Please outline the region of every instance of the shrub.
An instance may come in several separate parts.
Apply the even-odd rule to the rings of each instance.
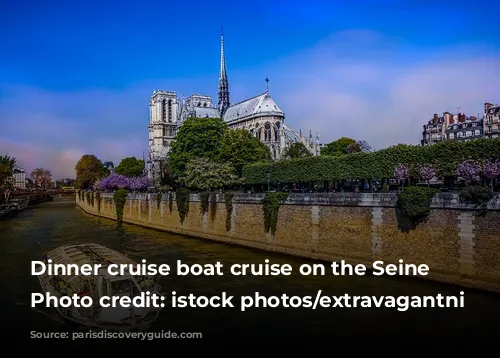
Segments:
[[[176,201],[180,219],[182,225],[189,211],[190,192],[189,190],[184,188],[181,188],[176,191]]]
[[[438,190],[431,188],[412,186],[403,189],[398,195],[397,208],[399,208],[402,214],[414,221],[425,219],[429,215],[433,197],[437,194]]]
[[[349,154],[338,157],[320,156],[283,160],[271,163],[257,163],[243,167],[243,175],[246,184],[252,185],[257,184],[267,184],[267,173],[269,172],[271,182],[287,183],[321,181],[335,181],[377,178],[393,178],[395,167],[403,162],[410,170],[410,176],[415,177],[419,175],[418,171],[420,167],[426,165],[433,166],[436,171],[436,176],[447,177],[455,176],[458,164],[466,160],[482,161],[496,158],[500,158],[500,138],[490,138],[466,142],[456,141],[445,141],[429,146],[396,145],[388,148],[369,153],[357,153]]]
[[[115,203],[115,206],[117,219],[120,223],[123,219],[123,212],[125,204],[127,199],[128,193],[128,191],[124,189],[119,189],[114,192],[113,199]]]
[[[264,228],[266,233],[272,232],[270,234],[275,235],[278,218],[279,209],[282,203],[287,199],[288,195],[287,193],[279,192],[273,193],[267,193],[263,201]]]
[[[160,210],[160,207],[162,199],[162,192],[160,192],[162,191],[158,192],[156,196],[157,204],[157,210]]]
[[[229,192],[225,194],[225,198],[226,216],[225,224],[226,228],[226,231],[229,231],[231,228],[231,220],[233,208],[233,204],[232,203],[234,194]]]
[[[209,206],[209,199],[210,193],[207,191],[205,191],[200,193],[200,210],[202,214],[203,215],[208,212]]]
[[[468,203],[476,205],[476,208],[480,208],[480,215],[485,214],[487,210],[487,206],[488,202],[492,199],[494,195],[492,191],[489,187],[485,187],[478,185],[467,185],[460,193],[460,199]]]

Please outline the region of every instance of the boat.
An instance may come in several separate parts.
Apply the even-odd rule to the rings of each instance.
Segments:
[[[28,207],[29,203],[29,198],[21,198],[19,199],[11,199],[9,203],[11,206],[17,209],[17,211],[21,211],[26,209]]]
[[[102,296],[127,296],[131,298],[149,293],[160,295],[160,285],[156,284],[153,276],[132,276],[126,272],[122,275],[110,275],[107,269],[109,265],[132,265],[136,267],[137,263],[123,254],[103,246],[91,243],[78,243],[59,247],[44,256],[44,263],[69,265],[74,263],[80,267],[85,264],[95,265],[100,264],[100,268],[92,275],[48,275],[47,271],[38,277],[43,293],[47,293],[58,298],[75,294],[79,296],[91,296],[93,304],[88,308],[82,307],[78,308],[73,305],[66,307],[55,307],[60,317],[66,322],[85,329],[119,331],[134,331],[147,329],[159,315],[162,308],[150,307],[101,307],[100,300]]]

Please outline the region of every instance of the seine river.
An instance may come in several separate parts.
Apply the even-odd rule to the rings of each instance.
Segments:
[[[38,280],[30,274],[30,260],[40,260],[44,253],[61,245],[78,242],[95,242],[122,252],[139,261],[144,258],[149,262],[170,264],[174,268],[178,259],[188,264],[221,262],[226,267],[236,263],[263,263],[266,258],[273,263],[290,263],[296,270],[300,264],[313,262],[308,260],[284,256],[166,233],[125,224],[120,226],[116,222],[87,215],[76,207],[72,198],[58,198],[52,202],[27,209],[9,221],[0,222],[0,273],[2,288],[1,300],[5,327],[19,336],[28,338],[31,331],[66,331],[70,328],[30,308],[30,292],[39,292]],[[275,338],[298,339],[376,336],[396,338],[401,337],[425,337],[467,339],[471,334],[483,337],[496,334],[500,315],[500,299],[497,295],[465,289],[465,308],[412,308],[402,313],[393,308],[321,308],[317,310],[293,308],[251,308],[243,313],[237,308],[166,308],[150,330],[156,332],[202,332],[204,340],[214,338],[237,338],[258,339]],[[462,289],[454,286],[412,279],[396,279],[368,276],[336,276],[318,277],[293,275],[288,277],[226,276],[164,276],[159,280],[165,293],[176,290],[178,294],[217,295],[224,291],[236,296],[251,295],[256,292],[268,295],[315,295],[319,288],[327,295],[414,295],[458,295]],[[104,344],[102,339],[84,344]],[[73,346],[82,343],[72,342]]]

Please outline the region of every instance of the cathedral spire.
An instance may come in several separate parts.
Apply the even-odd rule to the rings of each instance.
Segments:
[[[220,67],[220,71],[218,83],[218,106],[220,110],[222,116],[230,105],[229,94],[229,85],[227,77],[226,68],[224,45],[223,27],[221,25],[221,48]]]

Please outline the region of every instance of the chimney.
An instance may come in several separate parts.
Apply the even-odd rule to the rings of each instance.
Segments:
[[[435,113],[433,117],[433,123],[436,124],[438,123],[439,118],[437,113]]]
[[[484,103],[484,110],[485,114],[487,113],[489,109],[494,105],[490,103]]]
[[[443,115],[445,122],[447,125],[451,125],[454,124],[454,119],[452,114],[448,112],[444,112]]]

